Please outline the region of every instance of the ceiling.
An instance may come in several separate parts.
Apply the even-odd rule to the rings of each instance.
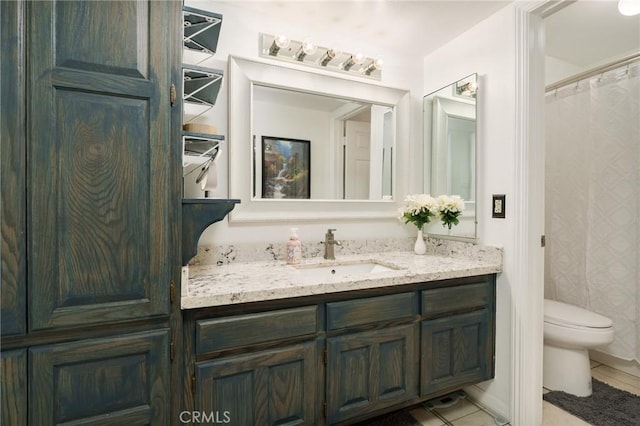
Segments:
[[[587,67],[605,62],[614,58],[619,58],[632,52],[640,52],[640,14],[632,17],[621,15],[617,9],[617,0],[578,0],[545,19],[546,45],[546,54],[581,67]]]
[[[318,0],[303,0],[257,1],[235,0],[227,4],[267,17],[277,16],[278,20],[286,21],[288,30],[292,34],[322,34],[329,31],[339,40],[345,40],[354,45],[370,45],[372,40],[384,50],[424,57],[507,5],[510,0],[355,0],[348,1]]]

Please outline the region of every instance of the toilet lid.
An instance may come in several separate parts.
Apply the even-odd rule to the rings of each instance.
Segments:
[[[613,323],[611,319],[604,316],[584,309],[576,306],[556,301],[544,299],[544,318],[545,322],[560,325],[568,325],[592,328],[606,328],[611,327]]]

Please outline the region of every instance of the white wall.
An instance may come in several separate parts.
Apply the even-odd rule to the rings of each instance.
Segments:
[[[257,13],[244,2],[220,2],[187,0],[185,5],[223,14],[223,20],[218,50],[213,58],[199,65],[225,69],[229,54],[250,58],[258,58],[259,33],[273,34],[286,33],[291,39],[301,40],[311,36],[319,45],[331,45],[337,40],[344,51],[360,50],[367,56],[379,55],[385,61],[381,83],[388,86],[411,90],[411,107],[410,151],[408,156],[412,164],[398,165],[398,172],[406,174],[410,179],[410,192],[422,192],[421,138],[422,58],[403,55],[391,50],[381,50],[375,39],[369,39],[365,45],[357,29],[348,26],[318,25],[314,16],[300,16],[296,21],[280,16],[275,1],[272,14]],[[344,239],[389,238],[415,235],[415,229],[393,218],[381,221],[338,221],[296,224],[300,229],[298,233],[303,243],[307,240],[321,241],[328,226],[338,228],[337,236]],[[199,244],[203,245],[274,241],[280,240],[284,243],[288,237],[289,224],[232,225],[226,219],[209,227],[200,238]],[[227,86],[224,79],[222,89],[214,108],[198,120],[217,126],[219,134],[227,134]],[[225,185],[227,165],[218,167],[222,177],[220,185]],[[186,52],[185,63],[202,57]],[[224,198],[229,192],[218,190],[215,196]],[[194,191],[187,191],[192,196]]]
[[[514,245],[514,222],[511,208],[515,190],[514,181],[515,174],[513,141],[515,130],[515,26],[514,6],[508,6],[466,32],[424,59],[424,95],[428,94],[473,73],[478,73],[478,160],[478,207],[477,212],[479,244],[504,247],[504,272],[498,275],[497,290],[497,318],[496,367],[495,379],[467,389],[473,396],[503,416],[510,418],[511,380],[511,289],[518,284],[509,279],[515,272],[515,265],[512,256]],[[491,219],[491,194],[506,194],[506,219]]]
[[[327,176],[328,174],[325,170],[325,166],[333,161],[329,155],[333,152],[328,145],[332,143],[331,126],[331,114],[325,111],[303,108],[296,108],[279,104],[254,101],[254,128],[253,133],[256,138],[256,145],[260,151],[262,136],[270,136],[294,139],[310,140],[310,144],[311,198],[316,199],[329,198],[335,188],[334,181]],[[259,169],[256,176],[261,176]],[[259,158],[256,163],[261,164]],[[287,117],[286,121],[281,119]]]
[[[579,66],[551,56],[545,56],[545,85],[549,85],[579,73],[583,71],[583,68]]]

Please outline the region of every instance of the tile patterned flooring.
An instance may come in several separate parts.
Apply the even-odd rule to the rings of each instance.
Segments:
[[[467,399],[463,399],[451,407],[430,410],[420,407],[412,409],[410,413],[424,426],[496,426],[494,416],[484,408]],[[620,371],[592,360],[592,377],[612,386],[635,394],[640,396],[640,378]],[[590,426],[586,422],[543,400],[543,426]]]

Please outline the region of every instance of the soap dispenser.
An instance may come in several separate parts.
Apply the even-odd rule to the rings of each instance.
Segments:
[[[287,264],[296,264],[300,263],[302,256],[301,247],[301,243],[298,237],[297,232],[297,228],[291,228],[291,234],[286,244],[286,254]]]

